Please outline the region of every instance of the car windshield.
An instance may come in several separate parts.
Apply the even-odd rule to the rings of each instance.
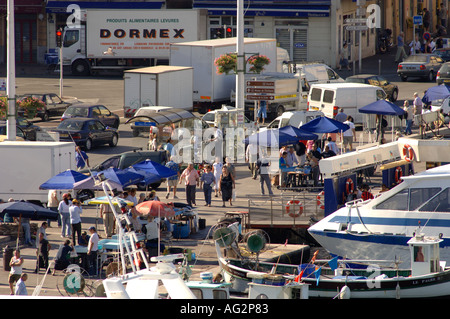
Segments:
[[[418,62],[422,63],[427,62],[427,56],[419,55],[412,55],[407,58],[406,58],[404,62]]]
[[[73,130],[81,130],[83,127],[84,122],[65,120],[59,124],[58,129]]]
[[[87,117],[88,115],[88,108],[80,107],[76,107],[70,106],[65,112],[65,114],[70,116]]]

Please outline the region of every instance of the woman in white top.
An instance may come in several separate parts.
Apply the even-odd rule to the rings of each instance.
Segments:
[[[220,159],[221,158],[216,157],[215,163],[213,165],[213,172],[215,179],[215,184],[214,188],[215,192],[215,197],[218,197],[219,189],[219,183],[220,177],[222,173],[223,164]]]
[[[64,195],[63,193],[63,200],[59,203],[58,210],[59,215],[60,213],[62,226],[61,235],[62,238],[71,236],[70,221],[70,213],[69,209],[71,205],[71,203],[69,200],[69,194],[65,193]]]

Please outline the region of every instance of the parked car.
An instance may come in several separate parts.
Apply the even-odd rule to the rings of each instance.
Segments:
[[[105,126],[102,122],[96,119],[84,118],[72,118],[62,121],[54,131],[59,133],[60,141],[71,141],[84,148],[87,150],[91,150],[94,145],[108,144],[112,147],[116,146],[118,142],[119,136],[117,129]]]
[[[390,82],[384,77],[380,75],[366,74],[362,74],[358,75],[350,76],[346,78],[346,82],[355,83],[359,83],[368,84],[381,87],[385,92],[390,100],[390,101],[395,102],[398,97],[398,86]]]
[[[421,77],[425,78],[430,82],[434,80],[440,68],[444,62],[444,60],[438,56],[433,54],[418,54],[416,55],[412,55],[406,58],[403,62],[398,65],[397,73],[401,78],[402,81],[407,81],[408,77]]]
[[[37,98],[45,104],[45,109],[38,109],[37,113],[37,117],[40,117],[43,121],[47,121],[53,116],[61,116],[70,105],[73,104],[64,101],[57,95],[53,93],[33,94],[29,93],[19,97],[19,100],[25,98],[30,97]],[[23,111],[19,110],[18,112],[20,116],[23,116]]]
[[[2,142],[6,140],[7,138],[7,125],[6,121],[0,121],[0,142]],[[21,128],[17,126],[16,129],[16,140],[19,141],[25,141],[26,139],[26,138],[25,134]]]
[[[436,83],[439,85],[444,83],[449,84],[450,84],[450,62],[447,62],[443,64],[439,70],[436,77]]]
[[[433,53],[442,58],[445,62],[449,62],[450,60],[450,48],[439,48],[441,49],[436,49]]]
[[[37,133],[35,133],[42,130],[39,126],[33,124],[27,120],[19,116],[16,120],[16,136],[23,138],[24,140],[35,141],[36,141],[36,137]],[[0,135],[6,135],[7,133],[7,122],[5,121],[0,121]]]
[[[67,109],[62,116],[62,120],[75,117],[92,118],[100,120],[104,125],[112,127],[118,129],[120,122],[119,116],[116,114],[111,112],[108,108],[103,105],[91,104],[74,104],[67,108]]]

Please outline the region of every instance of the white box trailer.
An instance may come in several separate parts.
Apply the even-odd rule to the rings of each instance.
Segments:
[[[190,110],[193,108],[193,67],[171,66],[156,66],[124,71],[124,117],[129,118],[133,117],[136,111],[143,106],[157,106],[161,105]]]
[[[52,142],[6,141],[0,143],[0,151],[2,155],[0,157],[0,198],[6,201],[10,198],[17,200],[26,200],[39,201],[43,203],[47,203],[48,190],[40,190],[38,187],[52,177],[60,173],[69,169],[76,170],[75,157],[75,144],[71,142]]]
[[[113,9],[86,9],[86,24],[72,25],[65,28],[64,35],[63,64],[70,65],[73,75],[85,75],[102,70],[122,70],[155,65],[161,60],[168,61],[169,57],[169,45],[176,42],[195,41],[205,38],[206,26],[205,10],[180,9],[162,10],[152,10],[130,9],[123,10]]]
[[[236,38],[225,38],[219,39],[178,43],[172,43],[170,46],[170,65],[177,66],[190,66],[194,68],[194,86],[193,95],[194,109],[203,112],[209,109],[220,108],[222,104],[226,104],[230,102],[231,91],[235,89],[236,77],[235,73],[225,74],[218,74],[214,62],[216,58],[228,53],[236,53]],[[266,55],[272,62],[265,67],[265,72],[276,72],[277,66],[277,55],[276,40],[267,38],[244,38],[244,51],[247,59],[254,54]],[[247,73],[250,67],[247,65]]]

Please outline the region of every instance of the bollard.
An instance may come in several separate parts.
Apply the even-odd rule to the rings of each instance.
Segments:
[[[379,64],[378,66],[379,72],[378,70],[378,75],[381,75],[381,59],[379,59],[378,64]]]
[[[9,264],[12,257],[13,257],[13,253],[14,249],[10,248],[8,245],[4,247],[3,252],[3,267],[5,271],[10,271],[11,269],[10,265]]]

